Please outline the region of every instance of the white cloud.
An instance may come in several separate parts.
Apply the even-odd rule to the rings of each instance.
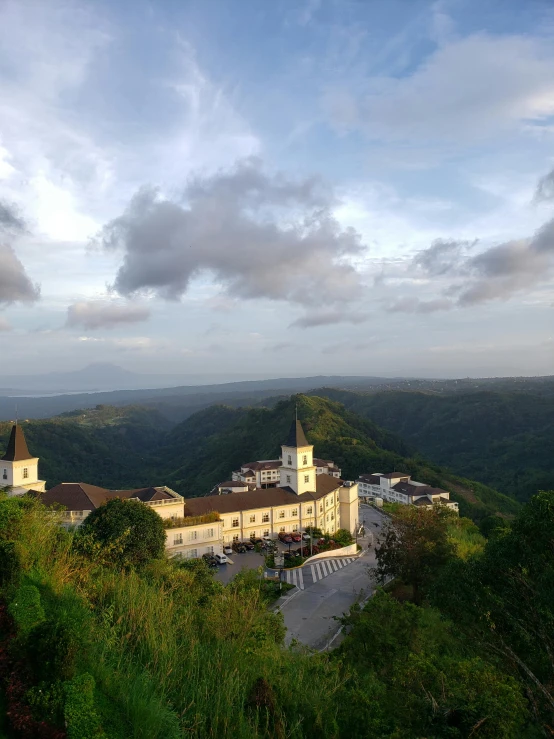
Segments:
[[[531,126],[540,127],[554,112],[554,54],[551,44],[537,38],[521,36],[495,36],[479,33],[441,45],[410,74],[403,77],[368,78],[363,89],[345,91],[344,86],[330,97],[331,111],[341,127],[345,125],[343,111],[348,110],[346,124],[364,130],[371,138],[383,141],[409,141],[413,143],[436,143],[436,139],[459,144],[482,140]]]
[[[114,301],[95,300],[97,301],[81,301],[69,306],[67,310],[67,326],[72,327],[81,327],[91,330],[105,328],[109,329],[122,324],[129,324],[146,321],[150,314],[149,309],[145,306],[133,304],[120,304]]]

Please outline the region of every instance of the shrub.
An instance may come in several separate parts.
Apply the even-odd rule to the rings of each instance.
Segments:
[[[45,616],[41,601],[40,593],[36,587],[32,585],[21,585],[17,590],[14,598],[9,606],[9,610],[15,622],[20,633],[25,634],[44,620]]]
[[[166,537],[162,519],[153,509],[138,501],[113,499],[98,508],[89,515],[81,526],[77,536],[81,543],[87,542],[87,537],[92,537],[93,541],[101,546],[110,548],[110,554],[112,561],[123,566],[128,565],[142,565],[152,559],[163,556],[165,548]]]
[[[21,567],[16,545],[15,541],[0,541],[0,585],[5,586],[15,581],[21,571]]]
[[[68,739],[92,739],[96,737],[100,738],[105,736],[101,730],[99,717],[94,708],[94,694],[95,682],[92,676],[86,673],[76,677],[65,685],[66,701],[64,711]]]

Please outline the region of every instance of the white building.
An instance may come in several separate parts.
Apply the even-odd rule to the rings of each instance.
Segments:
[[[38,478],[38,464],[39,458],[33,456],[29,453],[22,426],[16,423],[12,428],[6,452],[0,460],[0,487],[10,487],[10,495],[22,495],[30,490],[45,491],[45,481]]]
[[[265,460],[243,463],[239,469],[231,472],[232,482],[243,482],[254,485],[258,488],[265,488],[276,487],[281,484],[281,469],[285,464],[284,456],[277,459]],[[313,458],[312,463],[315,469],[315,475],[326,474],[339,479],[341,475],[341,469],[335,465],[334,461],[316,458]],[[221,483],[220,488],[225,485],[229,486],[229,482],[225,483]]]
[[[432,487],[426,484],[412,480],[410,476],[399,472],[386,473],[377,473],[361,475],[358,480],[359,494],[361,499],[381,498],[385,501],[429,507],[435,504],[443,505],[458,512],[458,503],[450,500],[450,492]]]
[[[224,543],[266,536],[276,537],[281,532],[304,531],[308,526],[318,527],[325,533],[333,534],[337,529],[342,528],[354,533],[358,526],[358,483],[344,481],[330,474],[318,473],[313,454],[313,446],[308,443],[299,421],[293,421],[288,437],[282,448],[282,463],[279,468],[279,486],[262,488],[240,481],[241,490],[230,481],[217,487],[218,494],[187,499],[165,486],[125,490],[109,490],[84,483],[61,483],[39,496],[45,505],[62,507],[64,525],[79,526],[91,512],[113,498],[137,500],[153,508],[164,519],[166,530],[166,550],[171,556],[198,557],[208,553],[220,554]]]
[[[108,501],[116,498],[140,501],[146,505],[153,508],[164,521],[166,532],[166,550],[170,555],[191,558],[199,557],[206,553],[222,553],[223,534],[221,520],[214,514],[202,517],[185,518],[183,497],[168,487],[164,486],[127,490],[109,490],[85,483],[61,483],[40,496],[41,501],[48,506],[59,506],[63,508],[62,515],[65,526],[80,526],[90,513]]]
[[[281,532],[303,531],[309,526],[315,526],[332,535],[339,527],[354,533],[358,522],[358,484],[344,481],[332,475],[318,472],[313,455],[313,445],[309,444],[299,421],[293,421],[287,440],[283,445],[279,469],[279,486],[252,489],[223,496],[217,495],[188,499],[185,503],[185,514],[198,516],[218,511],[223,522],[223,537],[225,542],[239,541],[254,537],[270,536],[275,537]]]

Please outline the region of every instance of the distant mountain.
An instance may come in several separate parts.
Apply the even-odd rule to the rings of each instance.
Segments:
[[[441,395],[419,392],[380,392],[365,394],[335,389],[316,390],[315,394],[341,402],[348,408],[400,436],[435,463],[446,466],[457,474],[477,479],[521,501],[526,501],[541,489],[554,489],[554,379],[542,378],[529,386],[521,383],[501,383],[501,392],[479,391]],[[529,387],[537,389],[535,395]]]

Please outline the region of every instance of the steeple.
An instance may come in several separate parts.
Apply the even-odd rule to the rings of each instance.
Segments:
[[[38,480],[38,459],[29,452],[22,427],[17,423],[13,425],[5,454],[0,460],[0,487],[8,487],[11,495],[19,495],[24,493],[28,490],[45,491],[45,480]]]
[[[296,420],[293,420],[289,432],[287,439],[284,446],[294,448],[310,446],[306,438],[300,421]]]
[[[1,461],[19,461],[28,460],[33,458],[29,452],[22,427],[16,423],[12,428],[6,452]]]

